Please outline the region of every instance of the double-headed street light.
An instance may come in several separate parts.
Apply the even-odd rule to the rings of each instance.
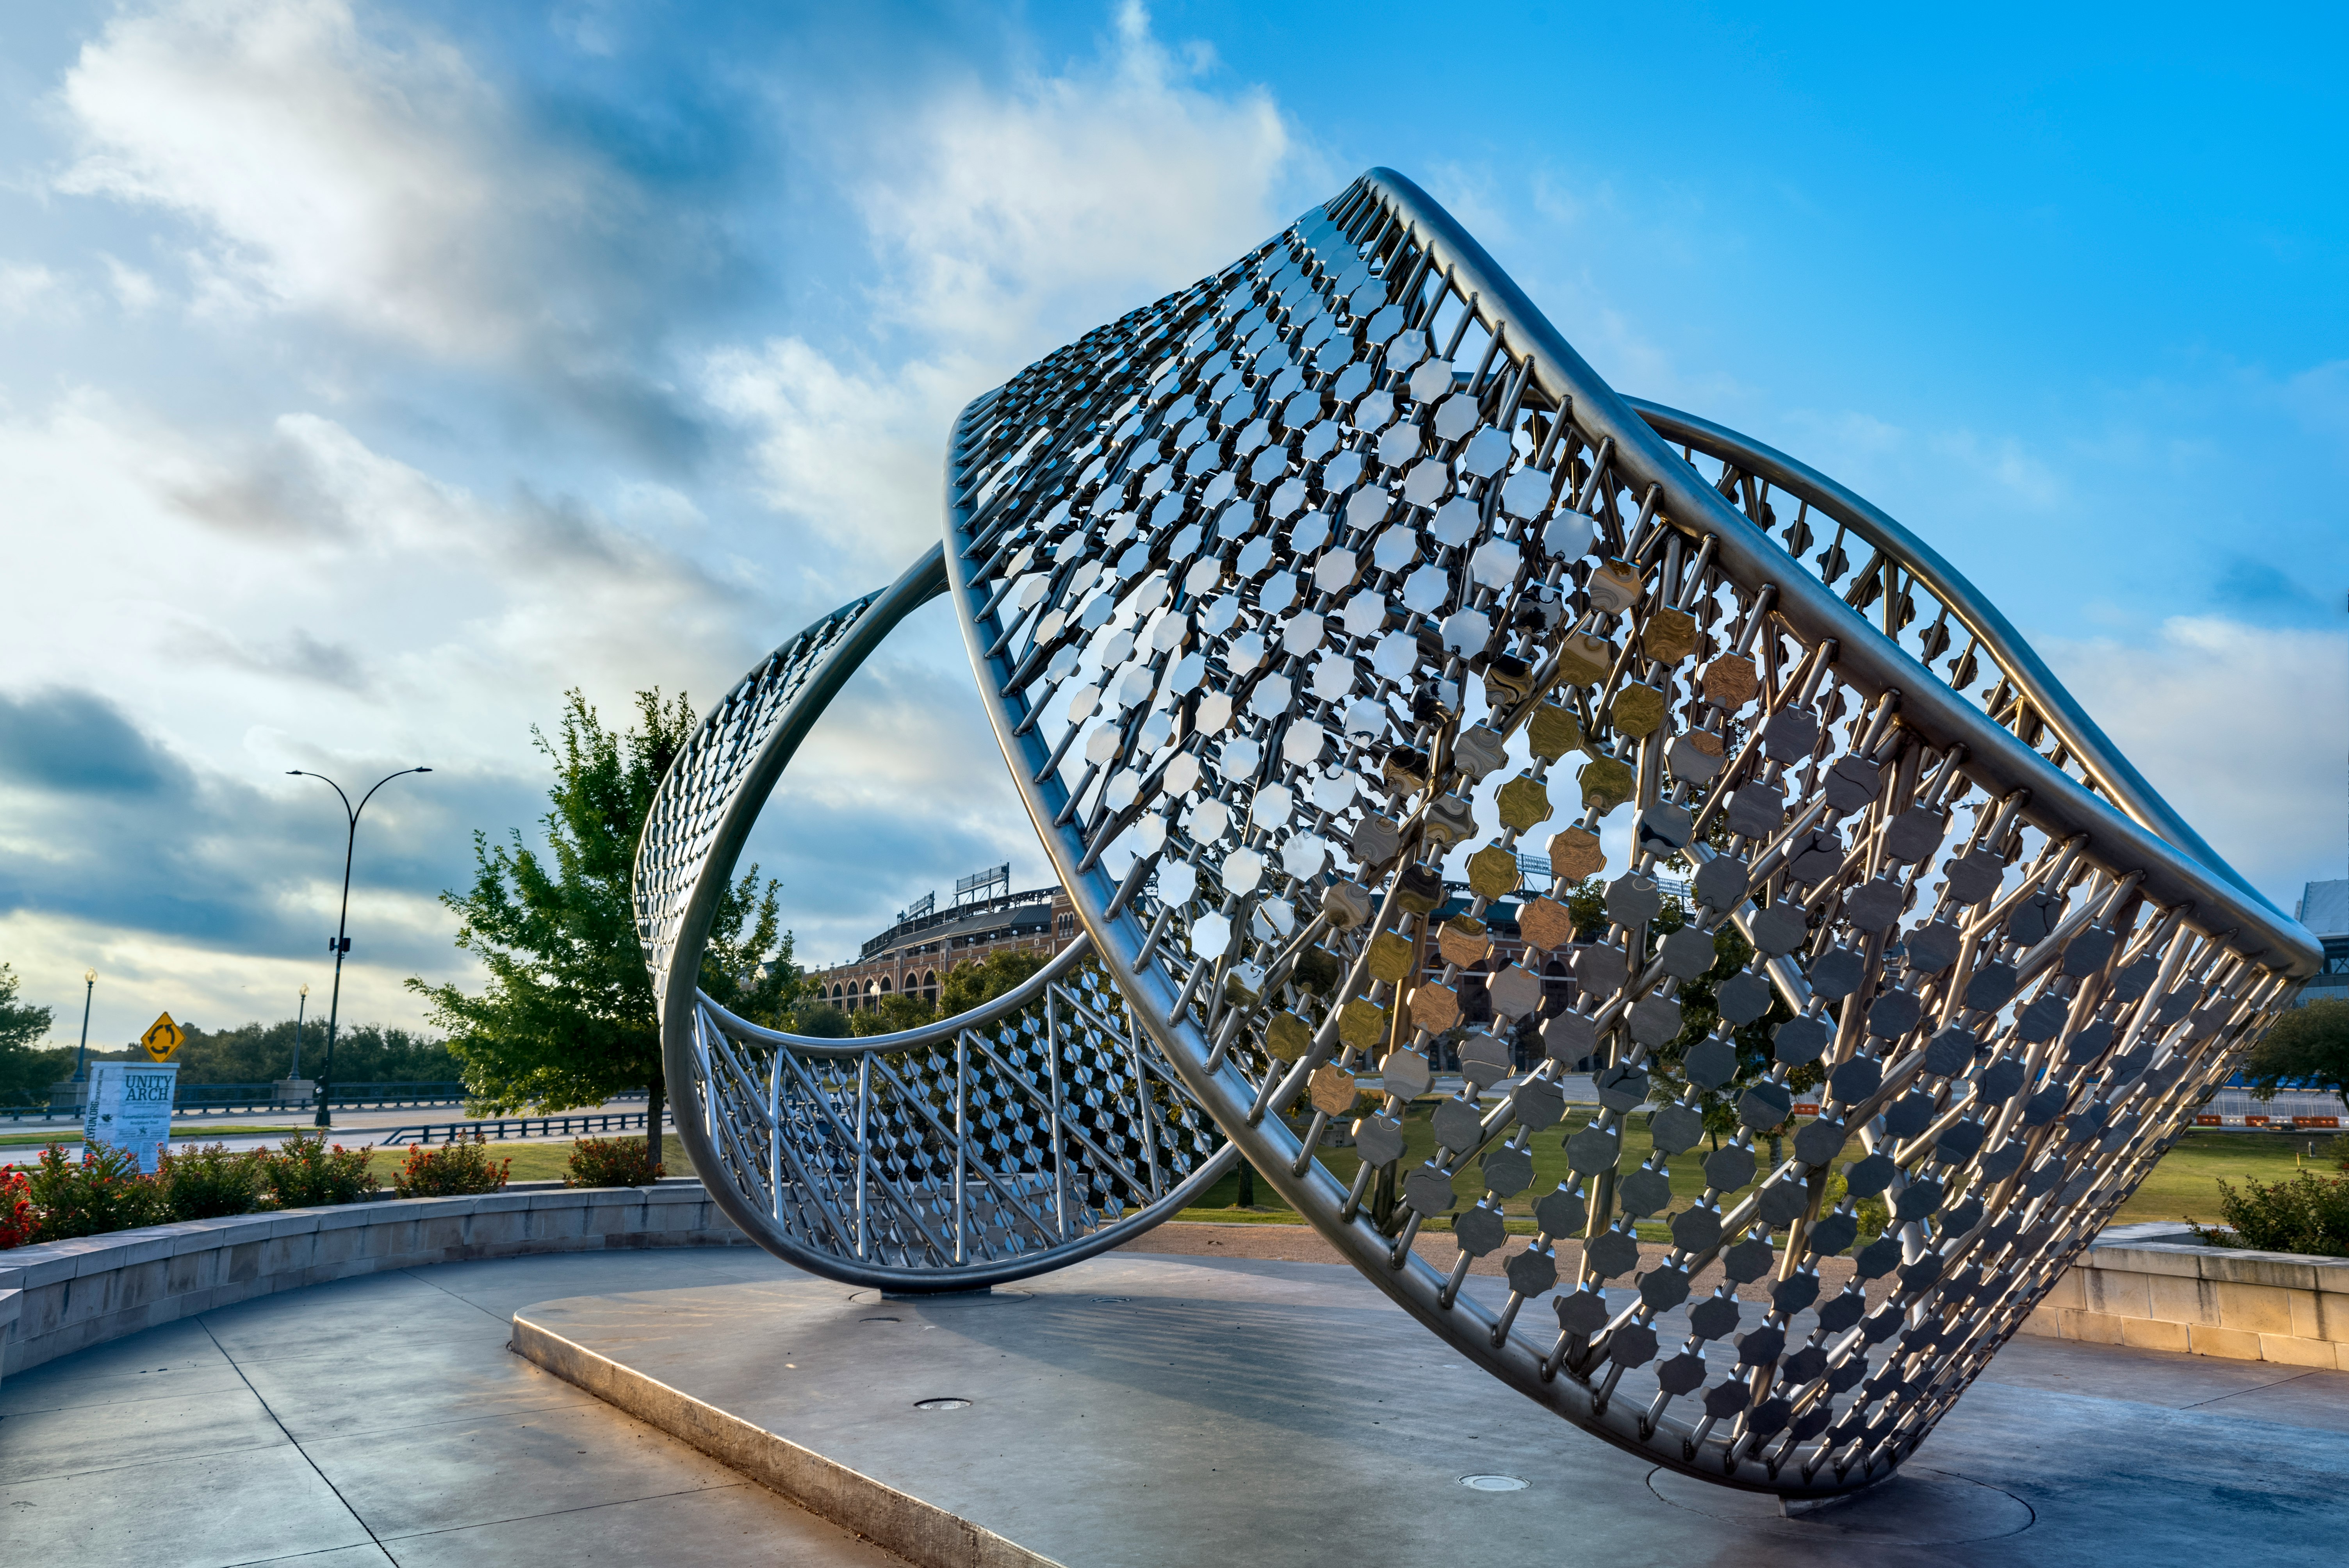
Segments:
[[[338,1024],[339,984],[343,961],[351,945],[347,932],[352,861],[357,820],[375,792],[394,779],[412,773],[429,773],[429,767],[418,767],[390,774],[372,786],[355,809],[339,785],[326,776],[300,769],[287,769],[288,775],[316,777],[334,787],[346,808],[348,828],[344,889],[338,931],[329,944],[336,959],[326,1049],[326,1059],[318,1082],[315,1124],[319,1129],[331,1129],[331,1093],[333,1060]]]

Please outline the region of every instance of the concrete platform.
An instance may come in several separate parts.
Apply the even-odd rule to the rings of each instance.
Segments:
[[[1601,1563],[2085,1564],[2256,1549],[2264,1563],[2338,1563],[2349,1545],[2349,1376],[2038,1340],[2012,1345],[1896,1480],[1785,1518],[1774,1499],[1729,1492],[1654,1469],[1572,1429],[1449,1353],[1347,1269],[1310,1264],[1150,1256],[1129,1249],[993,1296],[894,1301],[807,1278],[546,1300],[516,1314],[517,1349],[885,1542],[895,1499],[914,1498],[977,1532],[967,1553],[907,1549],[919,1561],[1189,1565],[1222,1562],[1418,1563],[1464,1557],[1486,1568]]]
[[[1004,1302],[884,1302],[802,1276],[751,1248],[534,1256],[396,1271],[227,1306],[57,1360],[0,1385],[0,1561],[53,1565],[412,1564],[835,1564],[878,1568],[901,1560],[511,1353],[512,1317],[556,1322],[639,1367],[650,1365],[826,1457],[1003,1538],[996,1563],[1286,1564],[1740,1563],[2044,1564],[2228,1561],[2330,1565],[2349,1547],[2349,1376],[2046,1340],[2011,1345],[1898,1483],[1861,1506],[1782,1521],[1761,1501],[1661,1479],[1466,1369],[1340,1266],[1114,1253]],[[1459,1483],[1471,1473],[1522,1478],[1524,1491],[1480,1493]],[[916,1411],[916,1398],[969,1398],[959,1410]]]

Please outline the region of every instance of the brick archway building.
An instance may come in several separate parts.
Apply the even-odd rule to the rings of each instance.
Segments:
[[[982,961],[999,952],[1030,952],[1049,958],[1074,940],[1078,928],[1071,904],[1057,885],[975,901],[901,921],[864,944],[858,958],[808,973],[809,988],[821,999],[849,1012],[875,1007],[883,996],[910,993],[935,1006],[944,976],[957,964]]]

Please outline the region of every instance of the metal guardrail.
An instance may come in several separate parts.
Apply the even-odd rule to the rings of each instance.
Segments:
[[[495,1140],[579,1136],[583,1133],[647,1131],[648,1112],[605,1112],[576,1115],[496,1119],[401,1127],[388,1130],[378,1141],[378,1147],[446,1143],[474,1137]],[[675,1126],[672,1116],[665,1109],[661,1119],[664,1128]]]
[[[301,1099],[280,1099],[274,1082],[184,1085],[174,1098],[174,1118],[284,1112],[316,1108],[316,1096]],[[420,1081],[357,1083],[336,1088],[329,1098],[335,1109],[378,1109],[463,1104],[467,1095],[462,1082]],[[51,1119],[77,1115],[77,1107],[53,1099],[45,1105],[0,1106],[0,1117],[12,1121]]]

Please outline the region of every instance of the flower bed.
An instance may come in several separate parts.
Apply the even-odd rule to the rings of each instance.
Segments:
[[[29,1168],[0,1167],[0,1250],[171,1222],[360,1202],[376,1191],[367,1163],[371,1146],[348,1150],[320,1133],[289,1138],[274,1150],[231,1150],[223,1145],[183,1146],[163,1156],[156,1173],[141,1174],[131,1153],[101,1146],[85,1146],[78,1159],[59,1143],[47,1146]]]

